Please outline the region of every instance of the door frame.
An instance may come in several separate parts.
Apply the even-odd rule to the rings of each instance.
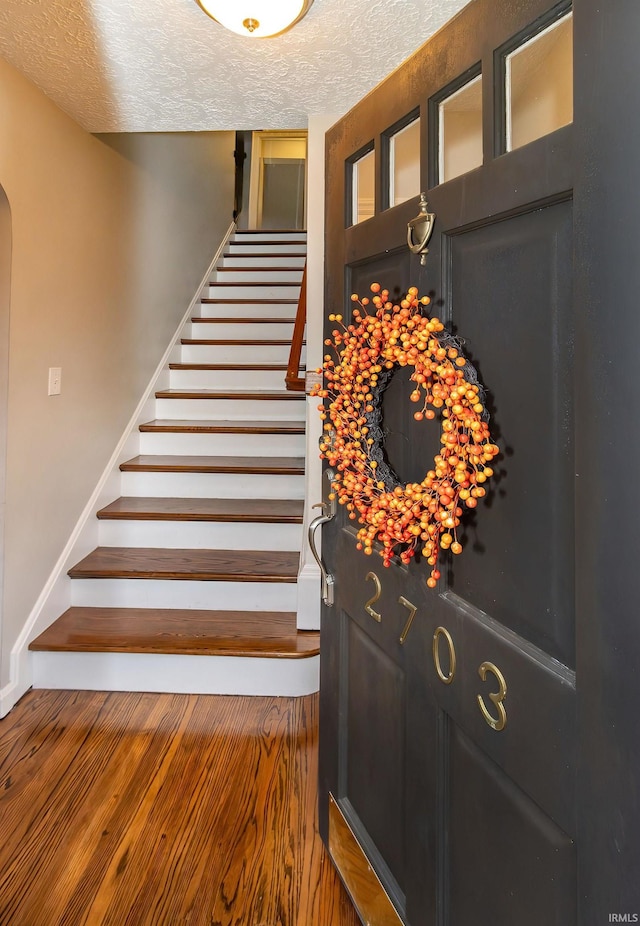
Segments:
[[[636,297],[640,289],[640,267],[635,246],[637,221],[635,195],[640,148],[640,82],[637,78],[637,50],[640,39],[640,14],[634,0],[619,0],[606,6],[595,0],[574,0],[574,40],[579,51],[574,60],[574,82],[587,90],[575,95],[574,112],[576,164],[574,193],[576,342],[576,564],[578,764],[578,803],[579,877],[584,889],[579,899],[579,926],[598,926],[614,915],[633,917],[626,922],[640,922],[640,885],[637,874],[640,863],[640,796],[638,788],[640,765],[637,707],[640,702],[640,624],[636,612],[640,588],[637,552],[640,548],[640,498],[625,489],[629,464],[640,452],[640,436],[630,423],[638,416],[634,394],[640,326]],[[623,509],[619,511],[612,495],[612,474]]]
[[[12,226],[10,205],[4,189],[0,183],[0,694],[5,682],[3,639],[4,601],[4,548],[6,493],[6,469],[8,413],[8,383],[11,275],[12,240]]]
[[[248,226],[251,230],[261,228],[262,218],[262,206],[264,175],[264,163],[263,146],[265,142],[272,140],[305,140],[305,176],[304,221],[305,227],[307,218],[308,164],[308,134],[306,130],[262,130],[252,132],[249,196]]]

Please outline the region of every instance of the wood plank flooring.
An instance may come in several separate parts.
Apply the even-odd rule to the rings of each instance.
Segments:
[[[299,699],[256,698],[51,691],[29,692],[0,725],[0,926],[358,926],[359,920],[317,836],[317,695]]]

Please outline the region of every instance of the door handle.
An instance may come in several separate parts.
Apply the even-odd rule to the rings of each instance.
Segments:
[[[334,576],[327,572],[317,548],[315,540],[315,532],[322,525],[332,520],[336,513],[336,503],[335,498],[330,498],[329,502],[322,502],[312,506],[314,508],[321,508],[324,513],[313,519],[308,528],[308,538],[311,551],[320,569],[322,585],[322,600],[325,605],[330,606],[334,604],[335,581]],[[334,476],[332,469],[327,469],[324,475],[330,486]]]
[[[325,605],[330,606],[334,605],[334,595],[335,583],[334,576],[327,572],[317,549],[315,541],[315,533],[318,527],[332,520],[334,516],[333,514],[324,514],[318,516],[310,523],[308,533],[309,545],[312,553],[320,569],[322,582],[322,600]],[[326,508],[325,503],[321,503],[312,507]]]

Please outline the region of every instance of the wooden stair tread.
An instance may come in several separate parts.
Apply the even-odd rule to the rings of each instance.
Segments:
[[[188,455],[154,455],[146,454],[137,456],[119,465],[122,472],[172,472],[262,474],[277,475],[304,475],[305,459],[295,457],[269,457],[265,458],[230,456]]]
[[[261,551],[115,547],[98,547],[68,571],[71,578],[121,578],[205,581],[296,583],[299,563],[299,553],[287,551]]]
[[[259,273],[264,271],[271,272],[292,272],[297,271],[301,273],[303,272],[303,267],[293,266],[284,266],[280,265],[276,266],[257,266],[252,266],[220,267],[216,268],[216,273],[241,272],[248,272]],[[283,256],[291,256],[289,255],[280,255]]]
[[[249,257],[259,259],[276,257],[285,258],[302,258],[307,256],[306,251],[294,252],[288,252],[280,254],[276,252],[252,252],[248,254],[239,254],[227,251],[222,256],[226,258],[232,258]],[[263,269],[283,269],[278,267],[270,267],[267,264]],[[289,245],[294,244],[299,242],[285,242]],[[241,244],[246,244],[246,242],[238,242]],[[303,269],[295,267],[290,269]],[[255,241],[251,244],[255,246]],[[276,244],[279,242],[271,242]]]
[[[304,504],[302,500],[280,499],[240,499],[143,497],[121,497],[97,512],[98,519],[117,520],[162,520],[265,523],[302,523]]]
[[[283,318],[273,317],[266,318],[256,317],[247,317],[239,318],[228,316],[209,316],[205,317],[192,317],[192,323],[215,324],[223,323],[228,324],[292,324],[295,322],[295,317],[287,317]]]
[[[203,339],[181,338],[181,345],[198,345],[221,346],[290,346],[292,339],[268,339],[264,338],[260,339]],[[306,341],[301,343],[305,345]]]
[[[230,400],[264,401],[273,400],[281,401],[300,400],[305,398],[305,396],[290,393],[283,390],[226,390],[194,389],[166,389],[155,393],[157,399],[197,399]]]
[[[286,371],[289,367],[284,363],[279,364],[261,363],[170,363],[168,367],[172,370],[200,370],[223,371],[271,371],[275,372]],[[300,370],[305,370],[301,365]]]
[[[300,421],[235,420],[236,421],[220,420],[156,419],[139,425],[139,431],[144,432],[206,433],[247,434],[305,434],[305,423]]]
[[[263,305],[289,305],[287,304],[298,305],[298,299],[278,298],[259,299],[225,298],[221,298],[201,297],[200,302],[204,304],[240,304]]]
[[[32,642],[28,649],[37,651],[98,652],[122,652],[160,654],[207,655],[283,658],[301,658],[318,655],[319,651],[319,633],[314,631],[297,631],[295,612],[253,612],[124,608],[98,608],[72,607]]]
[[[233,236],[268,236],[286,234],[296,234],[306,236],[307,229],[236,229]],[[265,243],[279,244],[277,243],[292,243],[285,241],[277,241],[271,240]],[[230,242],[233,243],[238,243],[237,239]],[[307,239],[303,238],[300,240],[304,241]]]
[[[248,281],[236,282],[230,281],[226,282],[222,281],[216,281],[210,282],[206,285],[213,287],[271,287],[271,286],[300,288],[300,282],[292,281],[260,281],[252,282]]]

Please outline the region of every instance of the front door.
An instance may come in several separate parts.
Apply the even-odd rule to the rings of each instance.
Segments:
[[[342,504],[323,532],[324,559],[335,580],[335,604],[323,607],[321,702],[321,815],[323,836],[365,923],[421,926],[569,926],[606,922],[587,904],[579,915],[579,899],[591,890],[580,883],[577,808],[575,504],[575,362],[574,282],[573,11],[570,3],[545,0],[475,0],[335,126],[327,135],[327,313],[349,315],[351,292],[370,297],[369,284],[380,283],[396,302],[413,286],[432,299],[426,311],[439,317],[459,341],[485,389],[492,437],[501,449],[484,498],[461,518],[461,553],[441,552],[437,587],[426,587],[432,569],[423,558],[384,567],[377,543],[368,557],[356,549],[356,524]],[[440,449],[440,421],[415,420],[409,367],[397,365],[381,398],[384,459],[403,485],[422,482]],[[437,218],[425,264],[407,248],[407,223],[416,216],[421,189]],[[326,335],[330,340],[336,323],[327,322]]]

